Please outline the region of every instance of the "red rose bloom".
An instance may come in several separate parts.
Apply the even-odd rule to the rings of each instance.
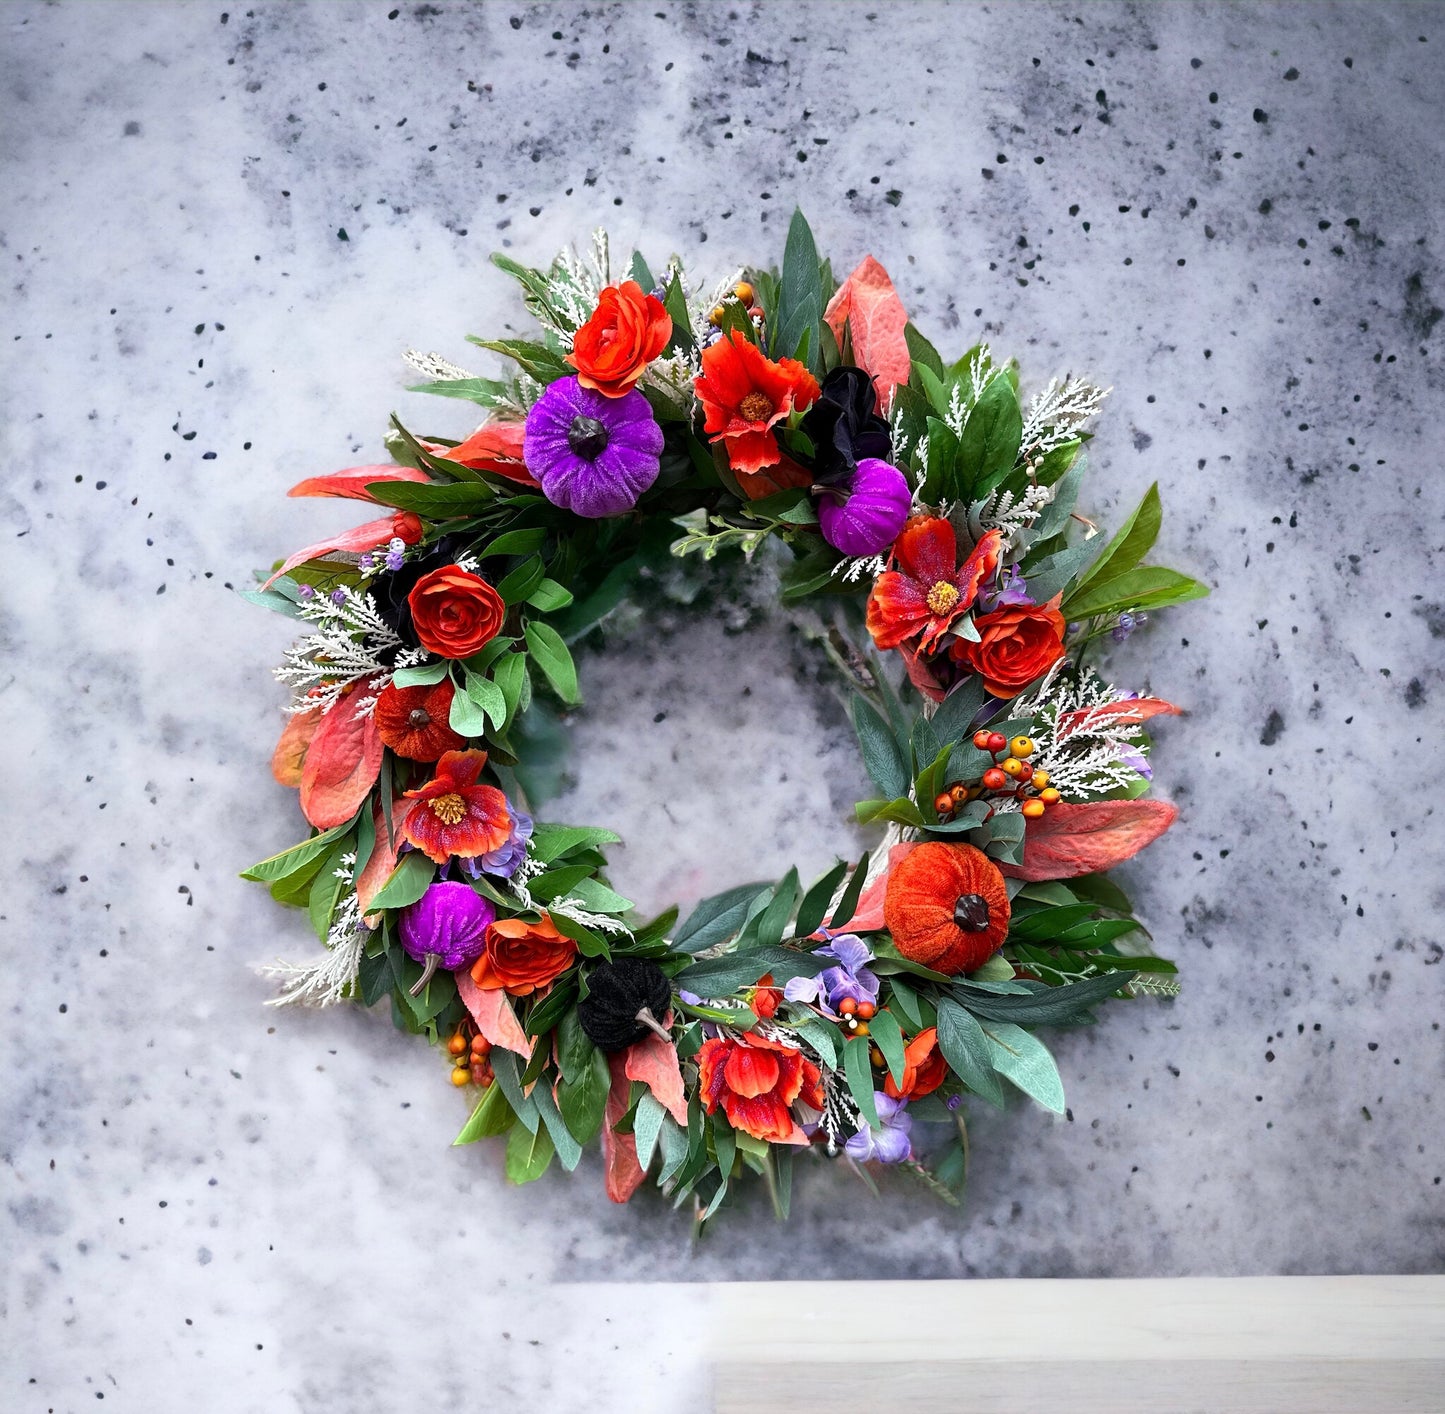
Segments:
[[[702,372],[693,384],[706,413],[705,427],[712,441],[724,440],[733,471],[752,474],[777,464],[783,457],[771,428],[796,410],[808,407],[819,397],[819,385],[802,363],[792,359],[770,360],[736,328],[702,351]]]
[[[487,757],[483,750],[447,751],[437,763],[435,778],[423,787],[405,792],[406,797],[417,802],[398,828],[399,837],[421,851],[438,864],[445,864],[450,857],[472,858],[499,848],[509,839],[514,819],[502,790],[476,782]]]
[[[865,622],[878,647],[891,650],[918,636],[917,651],[927,653],[958,618],[974,604],[981,583],[998,568],[1002,535],[996,530],[987,531],[960,567],[957,562],[956,531],[947,519],[919,516],[909,520],[892,548],[893,567],[878,576],[868,600]]]
[[[561,934],[545,911],[535,924],[516,917],[496,920],[487,930],[485,950],[472,966],[471,979],[482,991],[501,989],[514,996],[525,996],[548,986],[572,965],[577,951],[575,942]]]
[[[610,398],[620,398],[630,391],[649,363],[663,352],[672,334],[672,322],[661,301],[643,291],[634,280],[603,289],[596,312],[575,332],[572,352],[565,361],[577,369],[579,383]]]
[[[949,649],[952,657],[983,677],[986,690],[995,697],[1012,698],[1041,676],[1064,655],[1063,635],[1066,627],[1057,596],[1046,605],[1005,607],[975,619],[979,642],[957,639]]]
[[[885,1093],[895,1099],[917,1099],[936,1091],[946,1078],[947,1066],[937,1042],[937,1028],[930,1027],[918,1033],[905,1047],[905,1063],[901,1082],[895,1083],[890,1073],[884,1083]]]
[[[422,647],[444,658],[463,659],[476,653],[499,632],[505,617],[506,607],[498,592],[485,579],[451,564],[429,572],[418,580],[408,595],[414,630]]]
[[[824,1102],[819,1069],[795,1049],[749,1032],[734,1039],[718,1037],[705,1041],[697,1055],[700,1091],[707,1113],[713,1113],[720,1102],[732,1127],[769,1142],[788,1142],[801,1131],[789,1108],[798,1099],[820,1110]]]
[[[444,677],[434,685],[399,688],[392,682],[379,695],[374,714],[382,742],[399,756],[420,762],[434,762],[446,752],[465,748],[465,739],[449,727],[449,714],[455,690],[449,677]]]

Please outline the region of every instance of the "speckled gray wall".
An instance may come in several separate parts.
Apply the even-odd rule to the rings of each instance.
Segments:
[[[584,1313],[548,1332],[565,1279],[1414,1272],[1442,1269],[1441,833],[1435,795],[1442,694],[1441,263],[1442,11],[1425,5],[281,4],[12,4],[0,12],[7,294],[0,501],[7,538],[0,686],[9,849],[0,933],[4,950],[5,1408],[325,1409],[407,1408],[410,1370],[484,1361],[498,1398],[589,1388],[599,1408],[636,1357]],[[600,222],[659,257],[676,248],[709,274],[776,252],[795,202],[842,266],[871,250],[889,267],[916,321],[949,350],[985,334],[1037,385],[1070,368],[1115,386],[1095,441],[1088,507],[1114,519],[1157,477],[1167,509],[1160,557],[1210,581],[1214,597],[1162,616],[1113,655],[1114,677],[1189,705],[1160,735],[1158,788],[1183,807],[1177,829],[1124,871],[1152,932],[1185,971],[1178,1003],[1141,1003],[1058,1043],[1071,1114],[978,1115],[970,1203],[960,1214],[898,1185],[879,1205],[842,1171],[806,1172],[786,1231],[751,1202],[697,1252],[660,1201],[609,1206],[594,1162],[521,1192],[504,1187],[495,1152],[446,1147],[463,1113],[438,1060],[364,1013],[274,1014],[250,963],[305,948],[304,927],[234,875],[298,834],[295,804],[265,773],[280,700],[266,673],[288,630],[230,595],[253,567],[356,517],[344,505],[285,501],[294,479],[376,455],[388,412],[461,436],[467,410],[407,395],[399,350],[416,344],[467,362],[464,334],[522,323],[519,302],[484,257],[497,245],[537,262]],[[622,829],[617,881],[649,906],[857,848],[845,815],[862,782],[841,713],[809,643],[726,576],[690,608],[660,600],[586,664],[575,783],[557,813]],[[687,1337],[647,1345],[653,1372],[683,1378]]]

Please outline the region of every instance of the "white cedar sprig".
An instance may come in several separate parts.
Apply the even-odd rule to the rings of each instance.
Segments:
[[[406,349],[403,353],[403,360],[424,377],[445,381],[468,380],[476,376],[467,370],[453,363],[438,353],[432,352],[424,352],[414,349]]]
[[[1050,451],[1072,439],[1089,419],[1095,415],[1111,389],[1102,389],[1083,378],[1070,376],[1061,381],[1056,377],[1032,399],[1024,418],[1020,455],[1027,463],[1034,463]]]
[[[1144,754],[1140,724],[1127,720],[1133,701],[1091,670],[1083,670],[1073,682],[1062,676],[1063,659],[1028,696],[1019,700],[1012,709],[1018,717],[1031,716],[1039,719],[1031,765],[1049,774],[1050,784],[1068,798],[1101,794],[1111,789],[1131,784],[1139,774],[1128,758]]]
[[[280,959],[257,969],[259,975],[280,983],[283,989],[278,996],[267,1001],[266,1005],[279,1007],[294,1004],[312,1007],[324,1007],[344,1000],[354,988],[368,937],[362,921],[354,878],[357,855],[348,851],[333,874],[345,882],[346,888],[334,912],[326,940],[327,952],[318,960],[303,965]]]
[[[416,651],[403,648],[402,640],[381,617],[370,594],[359,594],[349,587],[339,590],[340,602],[325,594],[298,606],[299,617],[320,626],[317,631],[302,638],[285,651],[283,664],[273,671],[277,679],[292,688],[296,697],[286,711],[296,713],[318,708],[327,713],[343,695],[348,685],[362,678],[372,678],[371,690],[379,691],[390,679],[395,667],[408,666],[419,660]],[[383,655],[395,655],[394,664],[383,661]]]
[[[1032,483],[1018,496],[1011,490],[998,490],[985,501],[977,519],[980,532],[990,528],[998,529],[1003,537],[1006,549],[1012,549],[1022,535],[1030,529],[1043,511],[1055,498],[1057,486],[1042,486]]]

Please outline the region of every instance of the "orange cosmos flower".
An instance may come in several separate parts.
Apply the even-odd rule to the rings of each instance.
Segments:
[[[693,385],[706,413],[705,426],[713,441],[724,440],[732,469],[739,473],[755,473],[780,462],[783,457],[771,428],[796,410],[808,407],[819,397],[819,385],[802,363],[792,359],[770,360],[738,330],[731,330],[701,353],[702,372]]]
[[[917,515],[909,520],[893,546],[893,566],[878,577],[868,600],[866,616],[867,628],[880,649],[896,648],[919,635],[918,652],[928,652],[957,619],[974,604],[980,584],[998,567],[1002,538],[998,530],[988,530],[960,567],[958,563],[955,529],[947,519]]]
[[[435,778],[422,788],[406,791],[406,797],[417,801],[398,830],[400,837],[441,865],[451,857],[470,858],[498,849],[509,839],[513,821],[506,797],[500,789],[476,783],[488,755],[482,750],[446,751],[437,763]]]

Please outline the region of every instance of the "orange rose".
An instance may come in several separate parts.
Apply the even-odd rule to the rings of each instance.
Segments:
[[[482,990],[503,989],[512,996],[525,996],[548,986],[572,965],[576,955],[576,944],[557,930],[549,915],[544,912],[538,922],[532,923],[520,918],[499,919],[487,928],[486,949],[471,968],[472,981]]]
[[[455,565],[440,567],[422,576],[411,589],[407,599],[416,636],[422,647],[445,658],[462,660],[477,652],[500,631],[507,608],[497,591],[486,580]]]
[[[938,1047],[936,1028],[930,1027],[918,1033],[906,1046],[904,1068],[901,1082],[895,1083],[890,1073],[885,1079],[884,1086],[885,1093],[895,1099],[918,1099],[935,1091],[945,1079],[947,1070],[946,1063]]]
[[[957,638],[950,650],[951,656],[982,676],[986,690],[995,697],[1010,699],[1040,677],[1064,655],[1063,639],[1065,624],[1057,596],[1046,605],[1004,607],[975,619],[979,642]]]
[[[580,384],[611,398],[620,398],[630,391],[649,362],[661,354],[672,335],[672,321],[660,300],[643,292],[635,280],[603,289],[594,315],[576,331],[572,352],[565,360],[577,370]]]

